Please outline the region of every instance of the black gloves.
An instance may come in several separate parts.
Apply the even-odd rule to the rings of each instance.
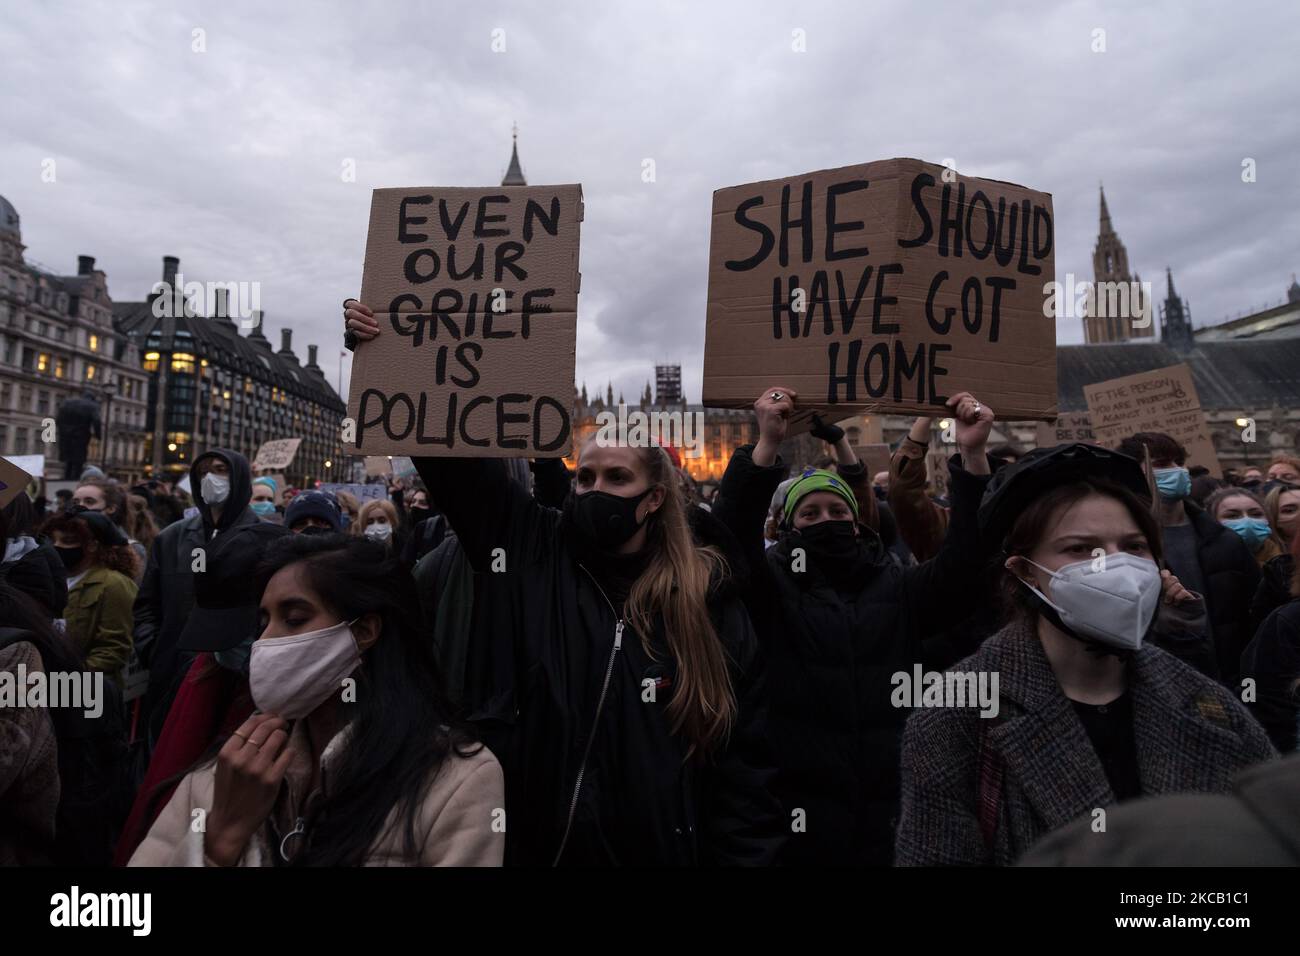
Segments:
[[[812,417],[813,426],[810,432],[813,436],[834,445],[844,438],[845,433],[843,429],[833,424],[826,423],[818,414],[814,413]]]

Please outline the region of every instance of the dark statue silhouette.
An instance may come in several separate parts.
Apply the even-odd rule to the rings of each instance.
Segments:
[[[101,438],[100,408],[92,391],[86,389],[80,398],[68,398],[59,405],[56,420],[57,438],[61,459],[65,463],[64,480],[79,480],[86,461],[88,444],[91,437]]]

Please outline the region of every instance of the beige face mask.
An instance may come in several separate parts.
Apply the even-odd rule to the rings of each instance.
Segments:
[[[315,631],[278,638],[263,638],[253,642],[249,667],[250,690],[257,710],[291,720],[307,716],[332,694],[341,691],[343,680],[353,673],[362,659],[351,627],[355,620]]]

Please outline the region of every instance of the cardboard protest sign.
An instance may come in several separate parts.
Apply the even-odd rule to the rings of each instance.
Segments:
[[[1053,420],[1057,413],[1055,327],[1048,287],[1055,281],[1052,196],[1013,184],[956,175],[952,170],[913,159],[894,159],[718,190],[714,193],[703,387],[704,405],[747,409],[764,389],[781,383],[799,392],[797,422],[833,406],[836,419],[861,408],[935,415],[952,394],[969,390],[1004,420]]]
[[[879,472],[889,472],[892,452],[888,443],[873,443],[867,445],[855,446],[853,450],[858,459],[866,465],[866,475],[869,481]]]
[[[926,460],[932,492],[936,496],[947,496],[950,476],[948,464],[952,452],[944,450],[931,450],[926,453]]]
[[[293,460],[302,441],[302,437],[274,440],[263,443],[259,448],[252,463],[252,469],[257,470],[271,470],[278,471],[288,468]]]
[[[340,491],[350,493],[362,504],[369,500],[383,500],[389,498],[386,486],[382,484],[340,483],[321,483],[319,490],[326,491],[336,494]]]
[[[1047,423],[1040,422],[1037,427],[1037,447],[1051,447],[1062,444],[1080,442],[1098,444],[1093,432],[1090,416],[1086,413],[1066,412],[1060,415],[1055,422]]]
[[[364,472],[367,477],[378,476],[385,476],[391,474],[392,470],[392,461],[390,457],[386,456],[366,456],[364,460]]]
[[[570,448],[575,356],[579,229],[583,213],[580,185],[524,187],[376,189],[373,193],[361,299],[375,310],[382,334],[355,350],[348,411],[355,424],[355,449],[362,454],[486,457],[563,457]]]
[[[392,465],[392,473],[395,478],[405,478],[413,476],[417,474],[417,470],[410,457],[402,456],[394,456],[391,461]]]
[[[1187,465],[1203,465],[1216,477],[1222,477],[1222,472],[1192,378],[1191,370],[1185,363],[1085,386],[1084,390],[1095,435],[1100,442],[1114,448],[1123,438],[1138,432],[1155,431],[1167,433],[1187,449]]]
[[[23,493],[32,479],[31,475],[16,464],[7,458],[0,458],[0,507],[4,507],[17,498],[19,494]]]

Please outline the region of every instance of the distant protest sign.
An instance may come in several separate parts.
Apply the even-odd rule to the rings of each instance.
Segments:
[[[293,438],[274,440],[263,443],[259,448],[252,463],[252,468],[256,471],[281,471],[288,468],[293,460],[302,441],[301,436]]]
[[[950,474],[949,469],[950,451],[940,449],[927,451],[926,456],[927,469],[933,494],[937,496],[947,496]]]
[[[1113,448],[1124,438],[1138,432],[1154,431],[1167,433],[1187,449],[1187,465],[1203,465],[1216,477],[1222,477],[1222,471],[1188,365],[1182,364],[1085,386],[1084,390],[1094,431],[1099,441]]]
[[[4,507],[17,498],[19,494],[23,493],[32,479],[31,475],[13,462],[6,458],[0,458],[0,508]]]
[[[1008,183],[956,175],[954,170],[911,159],[894,159],[718,190],[713,202],[703,387],[704,405],[748,409],[763,389],[781,383],[799,392],[798,422],[834,406],[836,419],[856,410],[937,414],[952,394],[969,390],[1005,420],[1053,420],[1057,415],[1055,323],[1052,314],[1054,274],[1054,221],[1051,195]]]
[[[362,504],[369,500],[379,500],[389,498],[386,486],[382,484],[336,483],[322,483],[318,490],[330,492],[336,495],[340,492],[348,492]]]
[[[1091,425],[1091,420],[1087,412],[1063,412],[1055,422],[1045,423],[1040,422],[1037,427],[1037,447],[1053,447],[1057,445],[1079,442],[1093,444],[1098,444]]]
[[[392,460],[387,456],[367,456],[364,460],[364,472],[367,477],[387,476],[392,473]]]
[[[357,453],[368,455],[495,457],[562,457],[570,451],[575,355],[579,233],[583,212],[580,185],[532,187],[376,189],[373,194],[360,300],[375,309],[382,334],[356,349],[349,400]]]

